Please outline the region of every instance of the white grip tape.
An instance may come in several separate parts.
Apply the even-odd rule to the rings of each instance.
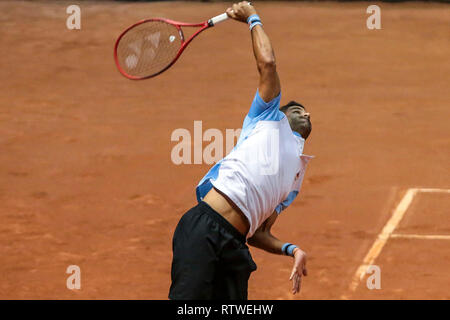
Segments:
[[[213,25],[215,25],[228,19],[228,17],[227,13],[222,13],[224,14],[221,14],[210,19],[210,21],[211,21]]]

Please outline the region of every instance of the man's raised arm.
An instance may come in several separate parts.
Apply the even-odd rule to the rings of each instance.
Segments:
[[[253,50],[260,76],[259,85],[259,94],[265,102],[269,102],[280,94],[280,83],[276,68],[276,62],[272,46],[268,37],[262,27],[262,25],[254,7],[245,1],[234,5],[226,11],[229,17],[242,22],[248,23],[251,30]]]

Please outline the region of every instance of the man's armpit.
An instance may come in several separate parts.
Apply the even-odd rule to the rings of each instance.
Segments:
[[[270,232],[271,228],[274,224],[278,216],[278,213],[275,211],[274,211],[271,216],[268,217],[258,229],[261,229],[261,231],[268,232]]]

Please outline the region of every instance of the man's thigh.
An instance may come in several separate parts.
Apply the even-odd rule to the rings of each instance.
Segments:
[[[246,300],[248,296],[248,281],[251,273],[257,269],[256,265],[252,258],[248,248],[245,244],[238,241],[239,240],[232,239],[222,248],[216,273],[214,280],[214,290],[213,294],[215,299],[240,300]]]
[[[217,240],[212,229],[214,229],[206,215],[198,212],[195,206],[183,216],[176,228],[173,238],[173,257],[171,274],[172,280],[169,296],[170,299],[185,299],[189,300],[202,299],[212,299],[213,289],[213,282],[218,260],[216,253],[217,249],[215,243]]]

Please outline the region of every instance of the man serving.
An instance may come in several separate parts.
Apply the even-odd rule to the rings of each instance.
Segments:
[[[274,254],[287,255],[294,257],[293,267],[290,277],[294,294],[300,291],[302,276],[307,276],[306,261],[306,254],[295,245],[278,239],[271,234],[271,228],[282,211],[291,204],[299,192],[307,164],[311,157],[303,155],[304,144],[311,131],[310,115],[302,105],[293,101],[280,108],[281,89],[273,50],[269,39],[265,32],[260,18],[252,5],[245,1],[234,5],[227,9],[228,16],[235,20],[247,23],[251,34],[253,49],[259,75],[259,86],[249,111],[244,120],[242,131],[236,146],[228,155],[213,166],[197,186],[197,194],[198,204],[185,213],[177,225],[173,238],[172,282],[169,294],[169,299],[247,299],[248,280],[250,275],[256,268],[246,243]]]

